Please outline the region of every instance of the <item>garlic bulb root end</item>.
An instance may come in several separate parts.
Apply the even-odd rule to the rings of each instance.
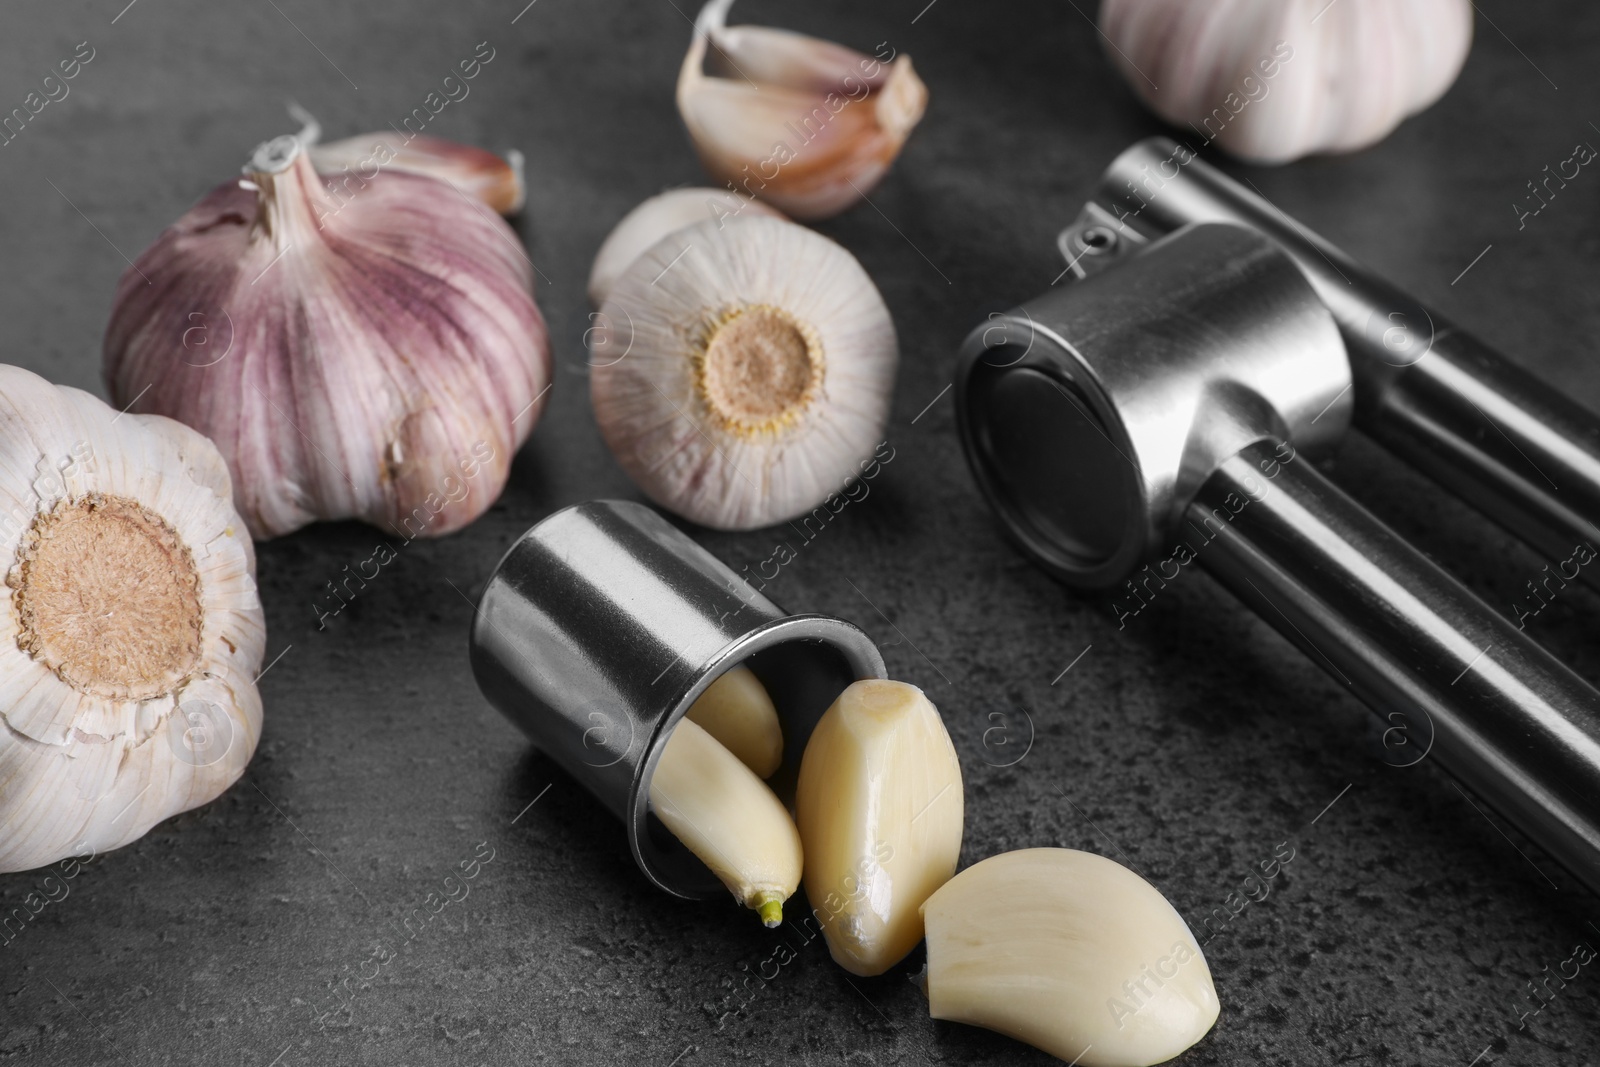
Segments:
[[[710,327],[694,358],[701,398],[729,432],[741,436],[771,435],[792,424],[814,400],[824,378],[824,362],[821,342],[814,328],[778,307],[758,303],[728,310]]]
[[[612,283],[591,336],[591,394],[596,420],[610,449],[633,480],[656,502],[686,518],[719,529],[749,529],[795,519],[844,492],[883,441],[898,354],[892,318],[870,278],[848,251],[813,231],[779,218],[748,217],[702,223],[671,233],[644,252]]]
[[[120,412],[82,390],[58,387],[18,367],[0,365],[0,493],[11,501],[13,523],[1,530],[0,673],[8,687],[0,708],[0,874],[128,845],[168,817],[211,801],[237,780],[254,752],[261,733],[261,700],[254,683],[264,659],[265,625],[254,579],[254,552],[233,504],[225,463],[210,440],[170,419]]]
[[[161,516],[127,497],[91,494],[76,500],[64,500],[35,518],[17,549],[17,563],[5,580],[12,589],[18,627],[17,645],[79,691],[109,700],[148,700],[182,686],[201,661],[204,614],[199,598],[200,580],[190,550]]]

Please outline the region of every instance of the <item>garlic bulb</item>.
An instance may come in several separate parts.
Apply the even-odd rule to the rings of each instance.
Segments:
[[[795,518],[837,494],[880,440],[888,415],[898,353],[890,314],[870,279],[848,251],[808,229],[780,219],[752,217],[679,229],[643,253],[616,282],[591,333],[591,394],[598,423],[611,450],[634,481],[657,503],[700,524],[723,529],[750,529]]]
[[[421,134],[411,134],[404,139],[381,131],[325,144],[311,144],[308,150],[313,166],[337,195],[342,189],[356,189],[383,170],[415,173],[442,180],[479,199],[504,216],[517,213],[526,202],[522,153],[511,151],[505,159],[487,150]]]
[[[834,960],[856,975],[879,975],[904,958],[923,938],[922,905],[955,871],[962,839],[964,804],[959,761],[937,710],[918,687],[895,681],[863,680],[849,686],[821,718],[805,748],[796,791],[795,812],[805,857],[804,882]]]
[[[1319,152],[1344,152],[1366,147],[1384,138],[1405,118],[1430,106],[1450,87],[1463,66],[1473,33],[1473,8],[1469,0],[1229,0],[1199,4],[1186,0],[1104,0],[1098,17],[1109,57],[1136,91],[1159,115],[1244,159],[1275,164]]]
[[[755,774],[703,729],[687,718],[679,720],[666,742],[649,784],[649,805],[669,831],[705,863],[743,905],[756,911],[769,929],[782,923],[782,905],[799,886],[802,864],[801,842],[792,820],[777,797]]]
[[[260,736],[262,707],[254,682],[264,657],[264,619],[255,588],[253,547],[232,504],[228,472],[213,444],[185,426],[163,418],[120,414],[86,392],[55,386],[21,368],[0,365],[0,564],[7,586],[0,615],[0,873],[35,868],[84,850],[105,851],[138,839],[158,822],[214,799],[241,775]]]
[[[775,706],[765,688],[749,667],[737,666],[718,677],[687,711],[686,717],[711,735],[760,778],[770,777],[782,763],[783,737]]]
[[[982,1026],[1024,1041],[1054,1056],[1087,1067],[1145,1067],[1171,1059],[1198,1041],[1217,1021],[1219,1004],[1206,962],[1187,925],[1156,889],[1126,867],[1094,854],[1058,848],[1035,848],[993,855],[955,876],[929,898],[924,907],[928,959],[926,987],[932,1017]]]
[[[679,111],[706,170],[740,194],[765,199],[796,219],[817,220],[838,214],[868,193],[885,174],[926,109],[927,91],[905,56],[897,56],[885,41],[873,57],[798,33],[756,26],[725,26],[730,0],[709,0],[696,21],[693,41],[682,65],[676,92]]]
[[[618,277],[646,250],[671,233],[697,223],[708,221],[722,222],[736,217],[751,216],[782,217],[780,213],[759,201],[714,188],[681,188],[667,191],[645,201],[628,213],[613,229],[602,244],[591,269],[587,294],[597,307],[602,305]]]
[[[503,488],[513,454],[531,431],[551,376],[545,324],[533,300],[531,267],[513,230],[493,212],[439,180],[412,173],[382,172],[336,195],[323,188],[299,139],[285,136],[260,147],[247,170],[248,180],[219,186],[158,238],[120,282],[105,342],[105,371],[117,403],[176,418],[213,438],[229,465],[238,509],[255,536],[276,537],[317,519],[361,518],[406,538],[447,534],[482,514]]]

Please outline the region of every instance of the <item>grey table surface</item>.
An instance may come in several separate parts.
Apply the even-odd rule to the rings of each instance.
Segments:
[[[685,904],[653,890],[629,860],[624,831],[483,702],[464,656],[473,597],[511,539],[553,509],[593,496],[638,497],[598,436],[586,394],[584,277],[601,238],[623,212],[654,191],[704,180],[675,115],[671,92],[693,12],[685,0],[387,3],[12,0],[0,31],[0,109],[10,109],[83,40],[93,62],[0,156],[0,358],[98,392],[100,333],[124,263],[266,138],[289,130],[287,99],[314,110],[331,137],[382,128],[406,114],[483,40],[497,57],[434,129],[454,139],[527,153],[530,201],[519,228],[539,269],[556,364],[553,400],[494,509],[460,535],[413,544],[324,629],[313,606],[325,582],[372,553],[382,534],[356,524],[322,525],[259,546],[259,582],[270,629],[264,736],[245,777],[221,798],[96,861],[0,952],[0,1061],[34,1064],[383,1064],[1046,1063],[1046,1056],[985,1031],[931,1021],[906,965],[877,980],[850,980],[817,944],[764,930],[724,902]],[[1583,943],[1600,947],[1600,903],[1426,762],[1402,771],[1378,761],[1367,711],[1203,575],[1186,578],[1121,631],[1105,603],[1074,596],[1044,580],[1003,542],[964,470],[945,389],[959,339],[986,315],[1040,291],[1061,269],[1052,241],[1117,150],[1161,128],[1109,69],[1083,2],[920,0],[864,5],[741,3],[735,18],[794,26],[868,49],[883,40],[914,56],[932,103],[893,174],[865,205],[819,227],[859,256],[893,309],[904,352],[889,434],[897,455],[879,479],[768,588],[784,606],[852,618],[878,639],[894,675],[922,685],[944,712],[963,764],[968,796],[964,864],[1005,849],[1052,844],[1100,851],[1138,868],[1198,927],[1282,841],[1297,850],[1264,899],[1250,904],[1205,946],[1223,1005],[1220,1023],[1183,1063],[1566,1064],[1600,1062],[1600,965],[1588,965],[1543,1003],[1529,993]],[[1599,409],[1600,177],[1586,171],[1520,231],[1512,202],[1580,140],[1599,144],[1600,9],[1588,3],[1482,0],[1473,52],[1455,89],[1372,151],[1245,173],[1280,207]],[[1330,466],[1335,479],[1496,605],[1509,605],[1545,562],[1357,436]],[[1591,681],[1600,680],[1596,597],[1574,585],[1529,624],[1535,636]],[[464,860],[493,851],[468,893],[406,940],[399,925]],[[786,533],[692,531],[735,568],[770,556]],[[984,733],[1020,707],[1032,715],[1032,749],[1013,765]],[[0,877],[0,914],[36,889],[36,872]],[[385,947],[397,954],[373,979],[368,959]]]

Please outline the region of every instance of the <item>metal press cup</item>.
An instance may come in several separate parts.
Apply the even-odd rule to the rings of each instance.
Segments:
[[[636,863],[657,886],[685,898],[710,898],[727,893],[725,887],[648,810],[649,782],[672,727],[718,675],[741,663],[755,674],[774,701],[784,736],[784,760],[772,783],[780,790],[793,783],[806,742],[823,713],[843,689],[856,680],[886,677],[882,655],[868,636],[853,624],[821,614],[789,614],[652,510],[637,503],[601,500],[558,510],[522,535],[499,562],[483,594],[471,630],[470,655],[475,679],[487,699],[527,733],[535,744],[624,821]]]

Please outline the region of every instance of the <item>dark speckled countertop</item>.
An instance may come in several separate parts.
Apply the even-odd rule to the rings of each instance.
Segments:
[[[381,127],[410,111],[478,41],[498,57],[436,124],[445,137],[527,152],[530,203],[518,227],[546,278],[537,295],[552,327],[556,373],[551,405],[493,510],[460,535],[411,544],[324,630],[313,606],[323,583],[372,553],[381,534],[358,524],[323,525],[259,546],[259,580],[269,626],[265,735],[244,778],[221,798],[92,863],[0,953],[0,1062],[24,1064],[392,1064],[1045,1063],[1045,1056],[984,1031],[930,1021],[906,965],[877,980],[850,980],[814,942],[779,969],[764,965],[793,932],[766,932],[723,903],[687,904],[654,892],[629,859],[624,831],[525,742],[475,691],[464,651],[473,598],[510,540],[553,509],[593,496],[638,497],[603,445],[587,404],[584,279],[600,239],[627,208],[661,188],[703,179],[674,114],[672,87],[693,11],[683,0],[385,3],[18,0],[0,15],[0,103],[7,107],[83,39],[97,51],[70,91],[0,153],[0,358],[98,392],[100,333],[124,263],[267,137],[287,131],[286,99],[312,108],[332,136]],[[927,117],[873,201],[819,227],[853,251],[877,280],[901,331],[903,361],[889,433],[896,459],[767,589],[784,606],[852,618],[878,639],[894,675],[923,686],[945,714],[968,784],[965,863],[1003,849],[1052,844],[1099,851],[1137,867],[1197,926],[1285,841],[1296,858],[1205,947],[1224,1007],[1218,1028],[1181,1063],[1559,1065],[1600,1062],[1600,964],[1586,966],[1534,1015],[1528,989],[1584,942],[1600,947],[1600,903],[1528,843],[1488,819],[1430,763],[1399,770],[1378,761],[1367,711],[1201,573],[1178,582],[1120,632],[1108,608],[1045,581],[1000,539],[962,465],[946,387],[957,342],[985,315],[1036,293],[1061,271],[1053,240],[1115,152],[1160,128],[1109,69],[1089,20],[1058,0],[781,4],[751,0],[736,15],[912,53],[932,93]],[[1460,81],[1442,102],[1366,153],[1247,173],[1277,205],[1599,409],[1600,177],[1587,171],[1520,232],[1512,204],[1541,169],[1600,136],[1600,10],[1585,2],[1482,0],[1475,46]],[[1358,436],[1330,467],[1336,481],[1505,610],[1544,561]],[[1600,681],[1599,599],[1574,584],[1528,628],[1590,681]],[[492,851],[465,899],[444,909],[370,982],[362,965],[461,861]],[[784,532],[726,533],[690,532],[736,568],[771,556]],[[983,733],[1021,707],[1036,727],[1026,758],[1004,767]],[[0,877],[0,913],[20,905],[42,874]],[[348,976],[349,1002],[318,1023]]]

